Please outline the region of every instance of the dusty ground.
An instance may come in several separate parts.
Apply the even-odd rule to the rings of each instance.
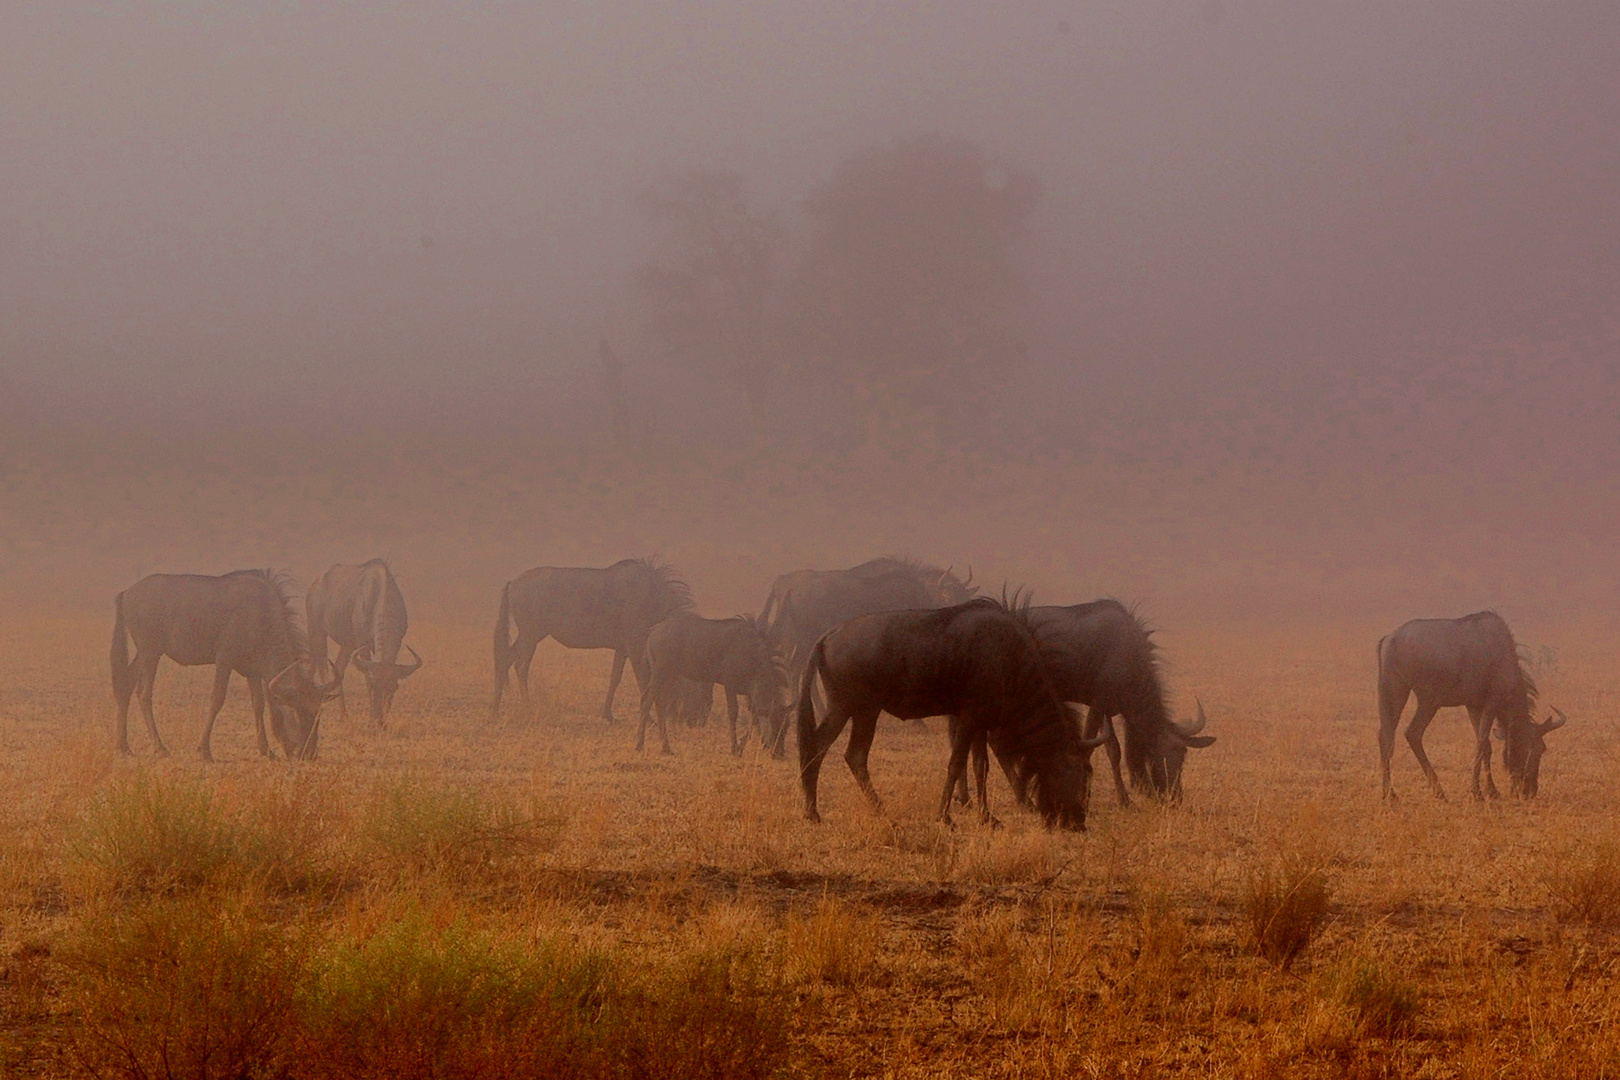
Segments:
[[[1377,802],[1370,645],[1357,634],[1176,635],[1176,703],[1202,695],[1219,742],[1190,761],[1185,806],[1120,809],[1100,782],[1086,835],[1051,835],[1001,800],[1004,831],[936,827],[928,812],[944,761],[942,731],[889,721],[880,730],[872,772],[891,805],[882,820],[868,812],[840,764],[825,771],[822,827],[801,821],[792,769],[751,749],[739,760],[726,753],[720,727],[677,732],[673,757],[633,751],[632,695],[622,695],[613,726],[593,717],[606,676],[607,655],[543,649],[539,718],[488,720],[485,632],[471,627],[419,624],[413,637],[432,662],[400,697],[386,733],[371,732],[359,714],[329,721],[322,760],[295,766],[256,758],[244,693],[236,692],[215,735],[218,762],[118,760],[109,751],[110,706],[98,657],[83,646],[107,632],[90,618],[8,624],[0,648],[0,795],[9,805],[0,839],[0,946],[9,963],[0,993],[8,1071],[75,1069],[50,950],[99,901],[71,840],[95,793],[133,772],[199,781],[223,792],[293,782],[334,805],[361,802],[382,778],[405,775],[536,803],[560,815],[560,835],[511,873],[523,893],[462,898],[483,922],[544,920],[653,958],[718,918],[746,924],[790,988],[791,1069],[837,1075],[1464,1075],[1598,1076],[1616,1068],[1620,941],[1560,907],[1573,886],[1558,865],[1614,844],[1614,669],[1606,657],[1570,646],[1547,652],[1540,671],[1548,695],[1575,717],[1545,760],[1541,800],[1478,805],[1466,798],[1464,719],[1448,715],[1432,729],[1431,750],[1454,799],[1432,800],[1408,754],[1397,759],[1398,804]],[[1330,891],[1327,926],[1287,971],[1255,953],[1245,896],[1254,876],[1292,859],[1323,873]],[[158,713],[173,746],[190,748],[199,732],[208,674],[164,668]],[[1344,984],[1356,964],[1415,994],[1415,1013],[1387,1033],[1366,1019]],[[846,922],[860,947],[845,961],[793,959],[818,909]]]
[[[1546,543],[1530,533],[1415,532],[1398,521],[1366,521],[1353,495],[1309,503],[1261,478],[1230,514],[1231,490],[1143,488],[1119,476],[957,468],[946,484],[879,487],[858,465],[773,475],[689,463],[601,472],[451,465],[431,475],[419,458],[363,472],[266,466],[260,473],[94,461],[60,474],[32,465],[0,479],[0,1075],[163,1075],[146,1057],[163,968],[126,922],[184,926],[185,903],[202,904],[202,925],[265,926],[325,956],[425,910],[433,927],[469,927],[524,954],[563,938],[646,978],[720,949],[731,974],[712,999],[756,1002],[760,1028],[787,1040],[760,1053],[761,1070],[824,1076],[1604,1076],[1620,1072],[1620,826],[1616,826],[1620,678],[1597,550],[1575,535]],[[685,569],[707,614],[754,608],[777,571],[850,562],[887,549],[975,562],[980,581],[1034,584],[1043,603],[1113,594],[1144,600],[1160,627],[1174,712],[1186,717],[1201,696],[1218,742],[1190,757],[1184,806],[1119,808],[1099,775],[1087,834],[1050,835],[996,792],[1005,829],[940,828],[931,811],[946,756],[940,725],[881,724],[871,769],[889,810],[874,817],[835,758],[823,772],[821,827],[803,822],[793,768],[749,751],[733,759],[720,726],[676,731],[672,757],[633,750],[635,697],[628,675],[612,726],[596,718],[610,657],[541,647],[538,717],[489,720],[489,627],[498,583],[537,562],[597,564],[658,550]],[[319,762],[259,760],[239,683],[215,732],[216,765],[194,760],[210,673],[162,667],[157,712],[175,759],[114,756],[106,659],[111,594],[145,571],[287,565],[305,582],[333,560],[392,557],[413,607],[412,642],[429,663],[401,692],[385,732],[368,729],[356,676],[349,719],[328,714]],[[1539,801],[1476,804],[1467,797],[1465,718],[1443,713],[1428,741],[1452,800],[1432,799],[1403,744],[1396,761],[1397,804],[1378,802],[1372,644],[1404,617],[1469,610],[1497,602],[1515,624],[1547,699],[1571,715],[1544,762]],[[1267,891],[1320,899],[1321,928],[1288,966],[1255,948],[1253,915]],[[444,1062],[418,1054],[414,1075],[497,1075],[496,1068]],[[311,1075],[307,1059],[241,1068],[240,1075]],[[732,1066],[667,1065],[665,1073],[726,1075]],[[170,868],[141,877],[130,868],[161,854]],[[378,1055],[373,1075],[412,1075]],[[173,1074],[231,1075],[219,1064]]]

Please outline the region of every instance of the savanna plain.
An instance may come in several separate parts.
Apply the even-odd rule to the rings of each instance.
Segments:
[[[1584,550],[1382,524],[1357,531],[1325,512],[1302,519],[1287,479],[1213,486],[1093,467],[950,465],[950,484],[882,486],[877,468],[737,461],[569,462],[543,468],[405,455],[356,470],[136,462],[120,455],[14,468],[4,478],[0,679],[0,1075],[178,1077],[548,1076],[1601,1077],[1620,1072],[1620,726],[1614,627],[1579,604],[1584,578],[1555,576]],[[974,564],[979,583],[1033,586],[1038,602],[1072,602],[1107,593],[1142,602],[1158,633],[1174,714],[1205,704],[1216,743],[1189,756],[1183,804],[1118,806],[1100,753],[1086,833],[1049,833],[993,778],[998,830],[963,812],[949,829],[932,816],[947,754],[942,723],[881,722],[871,768],[887,812],[870,812],[836,755],[823,772],[820,827],[803,821],[795,767],[749,746],[732,757],[719,708],[707,726],[674,730],[674,755],[634,751],[635,685],[627,673],[612,724],[597,717],[610,656],[541,646],[534,715],[490,716],[490,629],[500,583],[534,564],[597,565],[657,550],[686,573],[704,614],[757,610],[773,574],[895,551]],[[286,566],[305,584],[332,562],[389,556],[412,608],[410,641],[426,660],[378,731],[351,672],[346,717],[328,707],[316,762],[262,761],[239,681],[215,732],[213,765],[195,760],[211,670],[161,668],[156,713],[174,758],[114,754],[107,658],[112,595],[144,572]],[[1470,739],[1461,713],[1442,713],[1427,742],[1451,799],[1433,798],[1401,740],[1392,805],[1378,798],[1373,643],[1405,617],[1463,614],[1471,597],[1500,598],[1546,701],[1572,717],[1550,740],[1537,801],[1469,799]]]

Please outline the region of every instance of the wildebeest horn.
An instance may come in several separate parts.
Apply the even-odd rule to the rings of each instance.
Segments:
[[[971,563],[968,568],[967,577],[962,583],[964,588],[970,587],[973,577],[973,571]]]
[[[414,673],[423,666],[423,662],[421,658],[411,646],[405,645],[405,649],[413,656],[414,663],[408,666],[400,665],[402,669],[399,674],[399,678],[403,679]]]
[[[272,695],[278,694],[278,685],[284,677],[285,677],[298,666],[298,661],[295,661],[279,672],[266,684],[266,692]]]
[[[1562,726],[1568,722],[1568,717],[1564,712],[1556,707],[1552,707],[1552,711],[1557,715],[1555,720],[1551,715],[1541,726],[1542,735],[1548,733]]]
[[[351,659],[354,664],[362,673],[369,674],[376,664],[368,658],[371,652],[371,647],[369,643],[354,653]]]
[[[1197,734],[1207,725],[1207,718],[1200,700],[1195,698],[1197,705],[1196,717],[1193,721],[1171,722],[1176,731],[1184,738],[1188,738]]]

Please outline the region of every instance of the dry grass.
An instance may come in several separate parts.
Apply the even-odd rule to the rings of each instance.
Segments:
[[[1193,617],[1191,597],[1251,584],[1256,573],[1144,558],[1132,571],[1187,608],[1156,612],[1179,716],[1200,693],[1219,742],[1189,758],[1184,806],[1119,808],[1099,781],[1086,834],[1047,833],[993,783],[999,832],[962,813],[953,831],[932,821],[945,755],[942,729],[882,721],[870,765],[888,811],[873,816],[834,753],[823,773],[820,828],[803,823],[792,763],[729,753],[720,727],[675,730],[673,757],[633,751],[634,681],[627,679],[612,726],[597,718],[609,658],[543,645],[536,664],[537,718],[488,720],[488,615],[498,582],[533,562],[597,562],[646,535],[686,537],[695,551],[663,550],[688,570],[710,614],[754,605],[772,571],[829,561],[787,539],[740,546],[735,534],[792,502],[837,501],[836,490],[670,501],[653,524],[631,515],[648,493],[549,480],[544,499],[514,485],[473,514],[383,491],[364,504],[378,531],[355,536],[323,502],[312,539],[283,558],[275,545],[305,504],[249,484],[206,490],[154,476],[170,512],[211,539],[156,521],[140,535],[175,535],[143,567],[201,568],[356,557],[408,534],[397,562],[412,605],[412,640],[429,664],[401,692],[386,731],[328,716],[319,762],[260,761],[239,683],[215,731],[216,765],[112,755],[104,599],[137,569],[112,540],[63,557],[49,581],[90,580],[85,613],[6,611],[0,630],[0,1076],[297,1076],[1474,1077],[1510,1072],[1544,1080],[1615,1075],[1620,1058],[1620,882],[1615,881],[1620,682],[1610,628],[1525,618],[1515,628],[1544,657],[1542,688],[1573,720],[1551,738],[1538,803],[1467,801],[1468,736],[1462,718],[1442,713],[1427,743],[1454,801],[1431,800],[1404,745],[1396,759],[1397,804],[1378,800],[1371,644],[1409,609],[1280,626]],[[1095,580],[1064,552],[1107,534],[1142,536],[1134,517],[1055,509],[1032,494],[1002,506],[1020,530],[994,548],[1038,552],[1007,572],[1043,583],[1043,599],[1133,588]],[[175,749],[195,743],[210,673],[164,665],[157,688],[160,724]],[[41,483],[16,551],[98,534],[95,514],[49,510]],[[929,534],[870,533],[860,543],[930,552]],[[925,517],[941,534],[974,526],[953,500]],[[239,526],[228,523],[245,490],[266,501]]]

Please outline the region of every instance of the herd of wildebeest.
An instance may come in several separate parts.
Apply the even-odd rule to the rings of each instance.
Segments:
[[[641,690],[638,751],[654,717],[664,753],[670,752],[668,722],[706,723],[716,684],[726,692],[732,752],[741,753],[751,725],[774,757],[781,758],[794,729],[806,817],[818,821],[816,790],[821,761],[847,725],[852,728],[844,758],[864,795],[881,806],[866,765],[880,712],[904,719],[948,717],[949,757],[938,813],[947,822],[953,798],[966,804],[971,761],[981,819],[992,823],[986,791],[989,755],[993,752],[1020,805],[1036,810],[1049,825],[1084,828],[1094,748],[1106,747],[1119,802],[1130,803],[1124,776],[1149,797],[1179,801],[1187,751],[1212,744],[1201,702],[1193,720],[1174,721],[1167,709],[1151,632],[1133,611],[1112,598],[1066,606],[1034,606],[1015,592],[993,600],[946,568],[885,556],[842,571],[801,570],[777,577],[760,615],[713,619],[696,615],[690,589],[673,568],[652,558],[626,559],[605,568],[538,567],[502,587],[494,635],[492,717],[514,672],[524,714],[530,713],[529,679],[536,648],[547,636],[572,649],[612,649],[615,656],[601,715],[608,720],[627,660]],[[386,561],[331,567],[309,588],[301,627],[287,576],[259,569],[218,576],[151,574],[117,596],[111,655],[118,749],[127,754],[129,701],[137,697],[155,753],[167,755],[153,712],[153,679],[164,655],[183,665],[216,665],[211,702],[199,750],[205,760],[233,671],[247,679],[261,755],[272,756],[264,718],[289,759],[316,756],[322,705],[341,697],[344,675],[351,662],[367,680],[371,720],[381,727],[400,684],[424,663],[404,641],[408,627],[405,599]],[[1377,645],[1382,791],[1391,798],[1390,767],[1398,721],[1411,695],[1418,704],[1405,736],[1436,795],[1443,794],[1421,739],[1439,707],[1466,706],[1475,736],[1473,794],[1495,796],[1491,735],[1496,731],[1514,794],[1535,796],[1545,735],[1567,721],[1562,711],[1538,723],[1533,717],[1536,690],[1505,621],[1492,611],[1457,618],[1413,620]],[[739,698],[747,701],[751,723],[738,735]]]

